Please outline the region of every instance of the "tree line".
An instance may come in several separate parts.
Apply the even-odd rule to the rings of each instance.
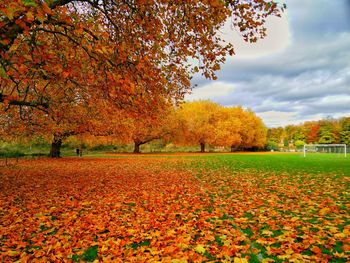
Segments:
[[[350,117],[344,117],[337,119],[329,118],[316,121],[308,121],[298,125],[289,125],[285,127],[272,128],[268,130],[268,143],[270,146],[270,148],[287,147],[290,145],[294,146],[298,148],[303,146],[305,144],[343,144],[350,145]]]
[[[0,4],[0,130],[2,139],[37,136],[42,134],[49,137],[52,143],[50,156],[59,157],[61,144],[71,136],[90,134],[97,136],[105,136],[118,133],[121,125],[136,118],[141,119],[145,116],[156,116],[158,111],[178,104],[191,89],[191,79],[194,73],[199,73],[210,79],[216,79],[215,73],[225,61],[226,57],[234,54],[234,46],[223,39],[220,29],[228,22],[239,33],[245,41],[254,42],[266,36],[265,22],[269,16],[279,16],[285,7],[275,1],[259,0],[194,1],[130,0],[119,1],[105,0],[2,0]],[[125,116],[129,116],[128,121],[124,121]]]
[[[147,114],[132,117],[119,113],[118,118],[107,120],[103,127],[99,129],[99,133],[81,133],[77,135],[67,136],[66,141],[72,140],[79,144],[84,145],[94,146],[106,144],[123,145],[130,144],[134,145],[133,153],[140,153],[140,146],[156,140],[160,140],[165,144],[171,143],[177,146],[198,146],[199,152],[205,152],[207,146],[228,148],[232,151],[245,150],[252,150],[263,149],[266,144],[267,129],[260,118],[255,113],[249,109],[245,110],[241,107],[226,107],[208,100],[200,100],[202,101],[186,102],[174,107],[163,108],[153,113],[152,116]],[[45,132],[40,134],[48,140],[53,136]],[[59,151],[63,141],[55,145],[57,151]],[[38,133],[33,137],[26,137],[30,140],[35,140]]]

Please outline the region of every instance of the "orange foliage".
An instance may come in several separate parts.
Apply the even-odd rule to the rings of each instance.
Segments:
[[[265,146],[267,131],[261,119],[255,115],[255,113],[249,110],[244,110],[240,107],[224,107],[210,101],[197,101],[185,103],[175,112],[173,129],[174,131],[174,142],[180,144],[194,145],[199,144],[203,145],[208,144],[215,146],[224,146],[231,147],[233,151],[234,148],[246,149],[256,147],[261,148]]]
[[[263,147],[266,143],[267,130],[264,124],[261,119],[257,117],[255,113],[249,110],[247,111],[246,111],[243,118],[241,120],[243,124],[244,122],[244,127],[241,133],[242,141],[241,146],[242,148]]]
[[[175,143],[191,145],[202,145],[214,143],[215,137],[216,125],[219,118],[220,105],[209,101],[198,101],[196,102],[190,102],[182,104],[180,108],[175,112],[174,138]]]
[[[151,112],[168,104],[181,101],[190,88],[190,77],[195,72],[200,72],[209,78],[215,78],[215,72],[225,60],[226,55],[233,54],[233,46],[220,38],[219,30],[229,17],[245,39],[253,42],[265,35],[264,23],[267,16],[279,15],[282,8],[272,1],[149,1],[105,1],[55,0],[50,1],[30,0],[5,0],[0,2],[0,123],[10,131],[16,130],[20,135],[22,131],[50,134],[56,141],[63,140],[70,135],[96,131],[97,135],[107,129],[103,124],[119,110],[132,117],[136,114]],[[199,61],[200,67],[190,62],[189,58]]]
[[[51,160],[46,159],[21,161],[17,167],[1,168],[0,195],[0,261],[5,262],[51,262],[77,261],[132,262],[161,261],[166,262],[193,262],[214,261],[245,262],[260,258],[266,262],[279,261],[324,262],[336,260],[347,262],[350,231],[346,210],[350,205],[346,202],[348,178],[331,175],[323,175],[322,180],[314,175],[302,174],[302,181],[299,174],[240,173],[234,174],[225,169],[206,169],[205,163],[197,159],[144,157],[137,159],[124,157],[117,159],[80,159],[76,158]],[[194,161],[198,162],[196,168],[190,165]]]
[[[242,118],[245,112],[239,107],[235,108],[222,108],[220,113],[221,115],[216,126],[215,145],[221,146],[238,147],[242,142],[241,132],[245,127],[245,123],[243,123]]]

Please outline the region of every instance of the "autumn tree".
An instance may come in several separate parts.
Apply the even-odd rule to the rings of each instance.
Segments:
[[[120,137],[120,127],[124,124],[119,120],[123,114],[118,111],[104,112],[108,109],[106,108],[96,107],[102,102],[96,101],[91,106],[83,105],[79,102],[66,101],[69,97],[62,96],[59,108],[51,107],[45,110],[46,114],[41,113],[37,108],[27,107],[22,108],[18,111],[12,108],[6,111],[2,116],[2,122],[1,133],[5,135],[9,140],[18,137],[36,137],[40,135],[51,141],[50,157],[60,157],[60,149],[64,140],[71,136],[84,134],[85,133],[90,133],[102,136],[113,134]],[[114,116],[106,123],[105,116]],[[62,112],[62,107],[65,110]]]
[[[255,42],[258,38],[266,35],[264,24],[266,17],[280,14],[282,8],[272,1],[182,1],[178,2],[166,1],[141,1],[53,0],[4,0],[0,4],[0,100],[3,104],[0,111],[7,118],[14,115],[16,110],[19,117],[12,120],[22,122],[23,111],[38,115],[36,125],[42,120],[42,124],[47,125],[47,119],[52,119],[51,111],[58,112],[62,115],[71,116],[70,112],[75,112],[77,117],[70,122],[79,121],[77,126],[84,127],[81,121],[88,110],[83,110],[84,105],[89,107],[97,101],[97,108],[109,107],[110,103],[120,109],[134,111],[145,111],[161,97],[173,101],[181,100],[190,87],[191,74],[199,71],[209,78],[215,78],[214,71],[220,68],[227,54],[233,54],[233,45],[222,40],[219,30],[229,18],[235,28],[239,30],[246,41]],[[53,135],[53,142],[57,147],[65,137],[65,132],[61,129]],[[66,103],[60,103],[63,93],[68,93],[70,106],[67,114]],[[192,63],[193,59],[199,61],[199,65]]]
[[[146,114],[138,115],[137,118],[129,118],[130,128],[126,133],[128,133],[130,139],[134,144],[134,148],[133,153],[140,153],[140,146],[155,140],[160,139],[166,138],[170,135],[169,122],[169,116],[173,111],[172,107],[168,107],[164,109],[161,108],[151,114],[153,115]]]
[[[345,144],[350,145],[350,117],[345,117],[341,119],[340,119],[339,123],[340,129],[340,133],[339,131],[340,137],[340,143],[341,143]]]
[[[134,153],[140,153],[140,146],[158,139],[167,139],[169,136],[169,117],[173,111],[173,107],[170,103],[169,105],[163,105],[156,110],[156,109],[148,113],[126,114],[127,112],[119,110],[116,110],[112,113],[103,115],[111,117],[106,124],[106,121],[93,119],[94,122],[91,127],[91,132],[80,134],[74,137],[83,143],[91,146],[101,144],[127,144],[134,143]]]
[[[318,142],[319,138],[319,133],[320,125],[317,123],[313,123],[309,130],[308,134],[307,135],[307,143],[314,143]]]
[[[294,146],[298,149],[302,149],[303,147],[306,143],[304,141],[300,140],[296,140],[295,142],[294,140]]]
[[[322,120],[321,120],[318,122],[320,126],[319,130],[318,131],[319,143],[324,144],[329,144],[336,143],[338,140],[338,136],[337,125],[334,119],[328,119],[330,118]]]
[[[283,128],[281,127],[277,130],[283,131],[286,138],[294,141],[294,145],[300,147],[306,143],[313,144],[321,143],[319,144],[327,144],[340,143],[349,144],[350,139],[350,124],[349,117],[344,117],[339,119],[335,119],[328,117],[328,118],[315,121],[307,121],[301,124],[297,125],[289,125]],[[270,140],[274,140],[276,132],[276,128],[271,128],[273,129],[269,129],[268,138]]]
[[[248,109],[249,110],[246,110],[242,116],[241,121],[243,124],[243,128],[241,132],[242,143],[240,144],[240,148],[243,149],[262,148],[265,146],[267,138],[267,129],[264,124],[262,120],[252,111]]]
[[[226,108],[228,107],[223,107],[218,114],[219,115],[215,130],[216,134],[215,136],[214,145],[219,146],[229,146],[232,152],[239,147],[242,142],[242,138],[241,135],[244,124],[245,125],[242,121],[242,116],[244,113],[241,107],[234,107]]]
[[[38,69],[34,67],[25,72],[29,78],[20,81],[15,85],[14,90],[20,86],[22,81],[27,84],[26,97],[34,99],[36,96],[36,103],[30,105],[20,103],[16,104],[19,108],[13,107],[14,100],[7,96],[4,103],[0,106],[5,117],[11,124],[6,127],[22,126],[22,128],[30,127],[36,133],[46,132],[52,134],[52,145],[50,156],[59,158],[62,141],[69,136],[89,132],[104,133],[108,125],[93,125],[99,122],[106,123],[104,119],[118,119],[118,111],[123,110],[124,114],[134,115],[143,112],[151,112],[155,105],[159,107],[168,100],[176,98],[175,94],[169,93],[155,80],[139,81],[137,86],[129,80],[120,75],[116,77],[115,72],[106,71],[105,66],[93,60],[81,50],[75,50],[73,45],[63,37],[58,35],[49,39],[49,35],[42,35],[40,39],[44,41],[50,41],[50,48],[44,50],[32,49],[33,60],[37,51],[37,57],[42,56],[42,64],[48,57],[57,61],[55,68]],[[25,42],[20,45],[21,50],[32,47]],[[6,90],[9,78],[3,81],[3,90]],[[153,86],[146,93],[143,88],[149,85]],[[57,54],[53,52],[56,47],[62,52]],[[48,79],[41,79],[43,73]],[[143,106],[134,108],[134,104]],[[114,86],[111,90],[109,85]]]
[[[205,152],[205,148],[206,144],[212,144],[216,139],[216,133],[217,125],[220,115],[221,106],[220,105],[207,100],[208,101],[203,101],[187,102],[182,104],[180,108],[177,109],[175,114],[176,124],[173,128],[174,142],[179,144],[188,145],[200,145],[200,152]]]
[[[255,113],[250,110],[245,110],[240,107],[222,107],[219,111],[216,125],[215,129],[216,137],[212,144],[218,146],[229,146],[232,152],[238,149],[263,148],[266,143],[267,130],[261,119],[255,115]]]
[[[239,149],[263,148],[266,143],[266,128],[260,118],[255,115],[251,110],[244,110],[240,107],[225,107],[207,100],[208,101],[197,101],[184,103],[175,113],[177,126],[176,124],[173,128],[175,136],[174,143],[189,145],[200,145],[201,152],[205,152],[206,145],[231,147],[231,151]]]
[[[303,127],[299,125],[288,125],[284,128],[285,132],[285,138],[289,141],[294,142],[299,140],[300,141],[305,141],[306,137],[305,133],[305,129],[303,129]]]
[[[282,143],[285,136],[285,129],[281,127],[276,127],[278,128],[272,128],[268,129],[268,138],[269,140],[278,144],[280,144]]]

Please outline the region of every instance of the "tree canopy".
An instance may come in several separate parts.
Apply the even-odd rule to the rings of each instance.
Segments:
[[[146,113],[152,115],[153,111],[181,101],[191,87],[190,79],[194,73],[199,72],[208,78],[216,79],[215,72],[225,60],[226,56],[234,53],[234,45],[223,40],[219,29],[229,20],[246,41],[254,42],[266,35],[265,21],[268,16],[274,15],[279,16],[284,6],[278,6],[274,1],[256,0],[221,0],[189,1],[147,0],[6,0],[0,2],[0,119],[6,127],[23,126],[35,130],[41,130],[64,139],[65,135],[92,131],[96,120],[112,119],[114,112],[121,110],[126,114],[133,116]]]
[[[268,141],[273,141],[277,143],[281,143],[285,139],[292,144],[297,147],[306,143],[311,144],[345,144],[350,145],[350,117],[345,117],[338,119],[332,119],[330,118],[317,121],[308,121],[298,125],[289,125],[283,128],[282,127],[274,128],[269,129],[268,136]]]
[[[240,107],[225,107],[210,101],[195,101],[182,104],[175,113],[175,119],[173,127],[173,141],[178,144],[189,145],[200,145],[202,153],[205,151],[205,146],[207,145],[227,147],[231,147],[231,151],[238,149],[264,148],[266,141],[266,129],[261,119],[254,114],[251,110],[244,110]]]
[[[224,42],[218,31],[230,16],[233,26],[238,28],[245,40],[253,42],[266,34],[264,26],[265,18],[270,15],[279,15],[281,8],[271,1],[222,1],[218,0],[204,1],[170,1],[140,0],[136,1],[92,0],[4,0],[0,5],[0,56],[1,92],[0,101],[8,104],[46,108],[50,105],[51,98],[47,93],[54,88],[65,89],[66,85],[84,89],[91,97],[96,91],[98,96],[112,97],[119,106],[129,105],[136,106],[141,102],[134,97],[135,94],[148,97],[148,101],[155,103],[151,98],[156,95],[169,96],[173,99],[181,99],[190,86],[191,73],[200,71],[207,77],[215,77],[214,72],[225,59],[225,55],[234,53],[232,44]],[[189,62],[190,58],[200,61],[199,67]]]

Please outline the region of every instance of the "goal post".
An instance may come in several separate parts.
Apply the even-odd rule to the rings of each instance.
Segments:
[[[305,144],[303,148],[303,154],[305,158],[307,152],[320,153],[318,152],[325,153],[343,153],[345,158],[347,155],[347,145],[345,144]]]

